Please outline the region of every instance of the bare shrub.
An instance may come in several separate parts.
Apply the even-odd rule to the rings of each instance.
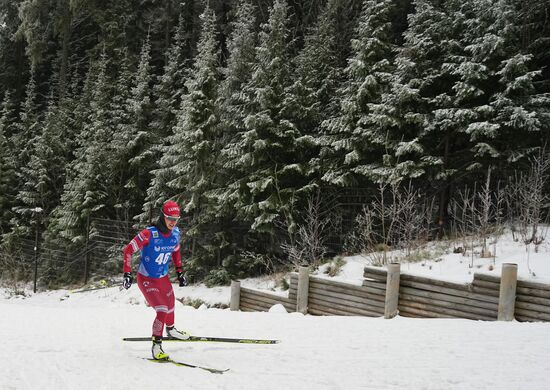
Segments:
[[[433,209],[433,203],[425,202],[421,205],[422,194],[413,188],[411,182],[405,187],[397,183],[393,184],[380,184],[378,196],[369,204],[363,206],[362,210],[355,220],[355,226],[346,241],[348,251],[361,253],[368,258],[372,265],[384,265],[393,260],[389,256],[391,249],[399,249],[405,251],[405,257],[410,256],[411,252],[417,248],[419,242],[426,239],[429,233],[429,223]]]
[[[322,211],[322,201],[320,191],[318,191],[308,199],[308,203],[303,220],[304,222],[298,225],[294,238],[290,244],[283,244],[282,247],[287,254],[290,263],[296,267],[308,265],[318,268],[327,251],[326,242],[328,227],[331,221],[326,212]]]

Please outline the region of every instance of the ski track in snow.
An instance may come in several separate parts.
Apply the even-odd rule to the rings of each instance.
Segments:
[[[216,368],[231,368],[220,376],[202,370],[168,365],[156,365],[141,359],[150,356],[150,342],[122,342],[121,337],[149,335],[154,311],[144,305],[134,285],[130,291],[120,291],[116,288],[72,295],[61,301],[66,292],[59,291],[36,294],[26,299],[0,299],[0,335],[4,341],[4,357],[0,366],[0,389],[126,389],[130,390],[160,388],[265,390],[286,388],[303,389],[547,389],[547,375],[550,370],[550,323],[489,322],[449,319],[412,319],[401,317],[391,320],[361,317],[320,317],[275,311],[266,313],[247,313],[216,309],[198,310],[180,304],[176,305],[176,325],[197,335],[229,337],[278,338],[282,343],[274,345],[251,345],[212,343],[165,343],[164,349],[173,359]],[[175,288],[178,297],[186,290]]]

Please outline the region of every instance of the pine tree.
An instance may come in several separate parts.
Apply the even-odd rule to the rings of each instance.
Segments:
[[[135,81],[135,70],[127,48],[125,47],[117,50],[117,60],[118,65],[116,85],[110,106],[111,116],[109,120],[109,125],[113,130],[113,142],[112,146],[114,151],[112,158],[112,164],[115,180],[111,189],[111,200],[115,208],[115,218],[118,219],[128,220],[129,208],[137,206],[128,201],[133,197],[128,195],[125,186],[130,175],[129,160],[131,158],[128,144],[134,127],[135,121],[132,115],[133,108],[131,103],[132,97],[132,88]]]
[[[160,162],[161,167],[154,171],[153,187],[162,188],[167,197],[172,197],[184,204],[184,208],[191,216],[190,228],[186,233],[194,239],[193,262],[197,269],[201,267],[201,263],[212,261],[211,241],[207,237],[211,215],[205,193],[214,188],[217,175],[214,168],[217,154],[216,145],[219,129],[219,110],[217,106],[217,86],[219,78],[218,69],[219,50],[216,36],[215,13],[207,6],[201,16],[202,26],[197,52],[190,77],[186,83],[187,93],[183,96],[177,124],[173,130],[174,134],[170,137],[168,147]],[[154,192],[150,191],[149,196]]]
[[[296,77],[292,85],[288,90],[291,97],[287,100],[287,110],[293,123],[301,134],[296,140],[299,155],[313,189],[320,184],[321,169],[319,155],[320,150],[319,139],[322,133],[321,125],[324,121],[336,116],[337,106],[335,97],[339,87],[343,81],[342,70],[339,65],[337,41],[337,19],[343,3],[339,0],[329,0],[321,14],[316,24],[305,37],[304,47],[294,60],[295,73]],[[311,191],[303,187],[300,191],[304,197]]]
[[[276,0],[272,7],[268,23],[264,24],[260,33],[259,44],[256,50],[256,61],[252,79],[242,88],[246,98],[244,129],[239,135],[239,141],[242,154],[233,164],[244,175],[239,187],[239,198],[236,205],[242,218],[251,222],[251,230],[258,232],[263,232],[273,235],[275,231],[274,222],[281,216],[291,233],[296,225],[292,213],[296,198],[294,193],[305,184],[303,166],[299,164],[297,153],[296,140],[300,133],[289,120],[285,104],[287,100],[286,92],[291,82],[291,73],[288,49],[287,4],[282,0]]]
[[[388,125],[380,116],[379,112],[384,110],[383,96],[389,91],[396,67],[394,59],[399,37],[399,22],[405,10],[403,6],[398,7],[394,1],[384,0],[372,0],[365,2],[359,19],[355,37],[352,41],[352,55],[345,70],[346,80],[338,94],[340,102],[340,113],[324,123],[326,134],[322,141],[325,146],[322,155],[325,173],[322,179],[329,183],[344,186],[366,185],[364,180],[379,181],[383,171],[379,165],[386,148],[388,129]],[[395,131],[397,137],[401,135],[401,129]]]
[[[0,115],[0,212],[0,235],[4,234],[8,228],[8,222],[13,216],[12,208],[15,203],[17,184],[17,178],[15,168],[16,155],[13,153],[14,147],[9,141],[11,133],[14,131],[14,124],[16,120],[15,112],[10,91],[6,91],[2,104]]]
[[[78,147],[75,153],[75,159],[68,165],[68,175],[61,198],[61,203],[54,213],[54,220],[50,227],[52,235],[75,242],[81,242],[84,238],[86,220],[89,216],[108,215],[113,211],[110,205],[112,189],[116,173],[111,165],[114,152],[112,140],[112,130],[109,125],[111,116],[110,107],[110,85],[107,73],[108,59],[104,51],[97,64],[90,67],[88,78],[81,96],[81,104],[89,105],[83,125],[82,131],[77,140]]]
[[[10,143],[13,145],[14,164],[17,180],[15,189],[17,193],[17,200],[13,208],[14,212],[13,217],[10,222],[14,234],[21,236],[29,233],[30,226],[30,222],[33,217],[33,213],[28,211],[21,202],[19,194],[24,190],[24,186],[28,184],[28,179],[24,171],[24,169],[27,163],[35,153],[36,145],[36,139],[41,133],[40,108],[38,104],[37,89],[34,77],[34,71],[31,70],[31,74],[26,89],[26,96],[19,114],[19,120],[15,125],[15,132],[12,134]]]
[[[146,200],[143,206],[143,213],[138,216],[141,221],[151,218],[153,209],[159,209],[163,200],[169,196],[165,192],[165,181],[158,181],[155,173],[160,167],[160,157],[168,145],[168,138],[177,123],[177,113],[181,106],[181,99],[187,92],[185,85],[185,81],[188,76],[188,57],[191,53],[184,53],[187,42],[186,34],[187,25],[184,16],[180,14],[179,23],[174,35],[173,42],[169,48],[163,74],[157,80],[152,92],[154,105],[150,127],[151,139],[150,151],[154,157],[151,172],[151,182],[148,186]]]
[[[26,165],[21,169],[25,181],[17,195],[20,205],[16,210],[27,222],[24,226],[30,226],[29,220],[36,218],[35,211],[40,210],[42,223],[47,219],[50,213],[58,204],[63,189],[65,168],[67,161],[68,145],[60,115],[57,99],[51,92],[46,113],[41,128],[42,132],[29,141],[33,146],[33,153]]]
[[[205,281],[210,284],[226,284],[231,275],[237,275],[240,270],[241,254],[246,248],[243,237],[243,232],[247,230],[250,225],[237,217],[237,210],[235,206],[239,196],[239,180],[243,175],[235,166],[234,162],[239,158],[241,152],[239,140],[239,132],[244,126],[246,100],[242,90],[243,86],[249,81],[252,75],[255,60],[256,30],[255,7],[247,0],[240,0],[234,9],[233,19],[230,25],[232,30],[228,40],[228,49],[229,55],[226,65],[221,71],[225,77],[219,85],[219,97],[217,102],[220,112],[219,135],[216,140],[215,149],[219,151],[219,157],[215,161],[215,169],[217,173],[217,179],[213,188],[205,194],[209,207],[209,212],[212,216],[208,236],[211,242],[211,256],[216,260],[215,265],[216,269],[211,270]],[[223,264],[223,268],[218,267]]]
[[[255,25],[254,8],[248,0],[241,0],[237,6],[228,45],[228,50],[230,54],[223,72],[225,77],[219,86],[219,100],[221,120],[220,125],[220,141],[222,145],[218,168],[222,180],[217,191],[211,195],[218,198],[219,212],[225,215],[229,215],[233,219],[235,213],[234,206],[238,198],[240,185],[239,180],[243,175],[235,166],[235,162],[239,159],[242,151],[239,136],[239,131],[244,128],[246,98],[242,91],[243,86],[249,81],[252,75],[255,59],[256,32],[254,30]]]
[[[121,109],[122,119],[112,126],[117,130],[114,136],[116,152],[117,167],[122,181],[119,185],[119,195],[114,205],[115,209],[127,210],[130,215],[134,215],[140,209],[145,197],[144,191],[149,181],[149,177],[153,162],[153,154],[151,150],[151,140],[154,139],[149,124],[151,120],[151,81],[152,77],[150,68],[151,54],[151,48],[148,38],[143,44],[137,70],[134,77],[128,80],[128,68],[124,67],[119,80],[119,90],[125,98],[120,98],[122,105]],[[126,84],[130,80],[130,85]]]

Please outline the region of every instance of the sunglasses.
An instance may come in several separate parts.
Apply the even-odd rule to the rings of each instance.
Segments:
[[[181,217],[177,217],[169,216],[163,213],[164,217],[168,220],[172,222],[178,222],[180,218]]]

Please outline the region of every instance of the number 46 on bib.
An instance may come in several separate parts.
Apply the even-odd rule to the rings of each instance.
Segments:
[[[155,264],[156,263],[160,265],[166,264],[170,259],[171,253],[160,253],[155,260]]]

